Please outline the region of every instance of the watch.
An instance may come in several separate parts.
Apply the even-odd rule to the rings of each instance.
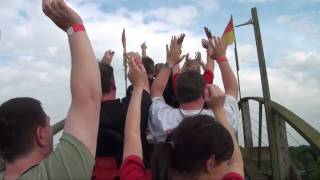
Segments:
[[[168,62],[167,62],[164,64],[164,68],[169,69],[171,70],[173,67],[173,65]]]

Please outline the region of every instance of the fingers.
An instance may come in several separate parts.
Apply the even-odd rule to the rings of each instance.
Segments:
[[[42,0],[42,7],[43,13],[48,5],[49,7],[50,5],[50,0]]]
[[[141,72],[146,73],[146,70],[143,64],[139,64],[138,67]]]
[[[167,43],[166,46],[166,51],[168,57],[169,51],[169,47]]]
[[[179,63],[178,61],[178,65],[181,61],[182,62],[186,55],[182,55],[180,58]]]
[[[219,43],[216,37],[214,35],[213,38],[215,46],[219,46]]]
[[[208,41],[206,39],[202,39],[201,43],[202,41],[202,45],[206,50],[208,47]]]
[[[219,37],[218,36],[218,41],[220,45],[220,46],[224,47],[227,46],[225,41]]]
[[[210,30],[206,27],[204,27],[204,32],[205,30],[206,35],[208,38],[209,39],[213,38],[212,37],[212,34]]]
[[[179,37],[177,42],[179,46],[180,45],[182,44],[185,37],[185,35],[183,32]]]

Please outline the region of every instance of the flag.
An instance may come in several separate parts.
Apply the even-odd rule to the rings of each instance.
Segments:
[[[125,29],[124,27],[122,34],[122,43],[124,49],[126,46],[126,38],[125,33]]]
[[[227,26],[224,31],[223,35],[222,36],[222,40],[228,45],[232,44],[234,42],[235,38],[234,27],[233,22],[233,18],[231,17],[229,22]]]

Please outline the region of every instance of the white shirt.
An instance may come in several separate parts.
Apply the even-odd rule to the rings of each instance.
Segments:
[[[174,108],[169,105],[165,103],[163,97],[156,97],[152,99],[152,103],[149,110],[149,120],[148,125],[152,136],[158,141],[165,141],[167,136],[173,129],[177,127],[184,118],[185,117],[197,115],[205,115],[214,116],[213,111],[204,109],[194,110],[186,110]],[[236,99],[232,96],[226,95],[224,107],[228,121],[236,134],[240,121],[240,114],[238,105]]]

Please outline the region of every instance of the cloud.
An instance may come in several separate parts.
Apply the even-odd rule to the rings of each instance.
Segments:
[[[28,96],[37,98],[42,102],[45,110],[51,116],[52,124],[65,117],[70,103],[69,81],[70,61],[70,54],[66,34],[55,26],[42,12],[40,1],[24,1],[20,3],[12,1],[5,1],[0,8],[0,25],[2,32],[2,38],[0,42],[0,82],[1,86],[0,93],[0,102],[19,96]],[[184,51],[188,50],[193,53],[194,49],[200,48],[200,37],[191,33],[187,29],[194,21],[198,14],[197,9],[191,6],[179,6],[175,8],[162,7],[148,11],[130,11],[126,8],[115,9],[109,12],[105,12],[96,1],[91,2],[78,0],[80,1],[70,1],[71,6],[75,8],[84,19],[85,25],[97,57],[101,57],[106,49],[113,48],[116,52],[113,64],[117,81],[118,90],[118,97],[122,97],[125,91],[120,91],[124,85],[124,74],[122,66],[122,51],[121,38],[122,28],[126,26],[128,43],[128,50],[139,51],[140,45],[143,41],[147,41],[148,49],[148,53],[157,62],[164,62],[165,58],[165,44],[169,42],[171,35],[177,35],[183,32],[187,33],[186,41],[189,44],[184,46]]]
[[[289,26],[287,27],[291,28],[305,36],[309,36],[315,38],[320,38],[320,27],[317,22],[318,22],[318,18],[320,14],[320,11],[309,12],[308,10],[308,12],[304,12],[290,15],[281,15],[276,18],[276,22],[279,24]]]
[[[42,102],[45,110],[51,117],[53,123],[65,117],[70,103],[69,77],[70,69],[70,55],[66,34],[59,29],[42,13],[40,1],[30,0],[32,1],[1,1],[0,14],[0,27],[2,31],[2,36],[0,42],[0,102],[19,96],[28,96],[37,98]],[[189,52],[193,55],[195,51],[200,50],[205,58],[205,53],[201,46],[200,41],[203,35],[193,31],[192,27],[202,13],[198,10],[200,5],[182,5],[174,7],[163,6],[152,10],[130,10],[125,7],[119,8],[106,12],[98,1],[73,0],[69,2],[83,18],[96,56],[101,58],[106,49],[112,49],[116,51],[113,63],[119,98],[125,94],[124,87],[124,73],[122,65],[122,52],[121,37],[122,29],[126,27],[128,50],[140,51],[140,44],[146,40],[148,48],[147,52],[157,63],[165,61],[165,44],[169,43],[171,35],[177,35],[182,32],[187,34],[183,47],[183,53]],[[268,67],[268,72],[272,99],[288,107],[319,129],[316,117],[320,115],[315,107],[320,107],[319,100],[314,97],[319,97],[319,75],[317,71],[319,64],[319,53],[315,51],[296,50],[292,49]],[[254,45],[239,43],[238,48],[240,63],[240,79],[243,96],[262,96],[259,70],[257,66],[256,50]],[[291,18],[300,20],[300,16],[296,17],[283,17],[278,19],[278,23],[288,24],[292,27]],[[233,50],[229,47],[228,57],[233,69],[235,69]],[[222,86],[221,76],[216,65],[215,82]],[[208,4],[213,3],[210,7],[219,6],[219,1],[215,0],[211,1],[207,0]],[[309,24],[314,20],[302,18]]]
[[[239,2],[250,3],[263,3],[277,1],[275,0],[238,0]]]

